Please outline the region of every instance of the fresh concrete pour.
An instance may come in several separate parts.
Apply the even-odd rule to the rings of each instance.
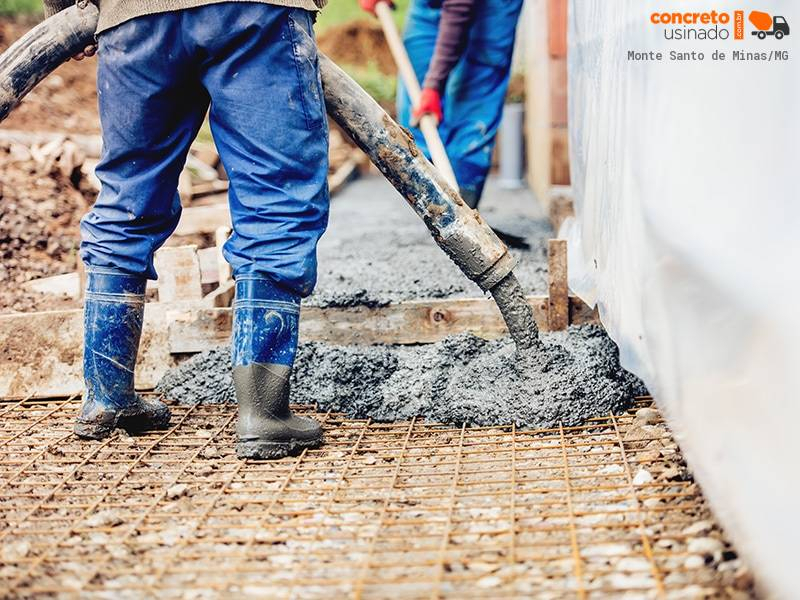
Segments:
[[[319,265],[317,286],[313,295],[304,302],[314,306],[382,306],[399,301],[432,298],[480,297],[484,294],[477,285],[470,281],[433,241],[426,227],[385,179],[375,176],[353,182],[331,201],[330,224],[318,247]],[[531,247],[525,251],[511,250],[520,261],[514,272],[527,294],[545,294],[547,290],[547,239],[554,237],[550,224],[527,191],[507,191],[499,189],[491,178],[480,206],[480,213],[489,224],[512,234],[524,236]]]
[[[386,422],[409,419],[416,416],[437,422],[483,426],[515,424],[519,427],[544,427],[577,425],[589,418],[623,410],[629,406],[633,396],[647,393],[640,381],[619,366],[617,347],[599,326],[570,327],[568,332],[542,334],[542,345],[519,353],[510,338],[488,341],[469,334],[452,336],[434,344],[415,346],[338,346],[316,342],[300,343],[292,379],[291,401],[300,404],[315,404],[322,411],[342,412],[351,417]],[[167,374],[156,389],[173,401],[185,404],[235,401],[228,347],[220,347],[195,356]]]
[[[589,418],[626,409],[634,395],[646,393],[641,383],[619,366],[617,347],[598,326],[571,327],[568,332],[546,334],[519,351],[510,338],[489,341],[464,333],[427,346],[338,346],[315,342],[301,342],[292,378],[291,401],[377,421],[397,421],[417,416],[444,423],[479,425],[505,425],[513,423],[520,427],[544,427],[579,424]],[[319,245],[320,276],[316,292],[305,302],[319,306],[381,305],[404,300],[437,297],[479,297],[483,293],[469,281],[433,242],[421,222],[382,178],[373,177],[354,183],[332,203],[330,228]],[[499,191],[491,180],[481,212],[489,224],[526,238],[532,249],[515,253],[520,262],[515,272],[527,293],[546,292],[546,242],[553,232],[528,193]],[[172,400],[186,404],[235,401],[228,347],[222,347],[195,356],[164,376],[157,389]]]

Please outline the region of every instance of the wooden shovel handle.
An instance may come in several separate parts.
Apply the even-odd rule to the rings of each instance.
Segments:
[[[375,11],[383,29],[386,39],[403,81],[413,105],[418,105],[421,94],[421,88],[413,67],[393,18],[391,8],[387,2],[381,1],[376,4]],[[443,143],[439,135],[437,120],[431,115],[423,115],[420,120],[419,127],[423,134],[433,162],[451,186],[458,191],[458,184]]]

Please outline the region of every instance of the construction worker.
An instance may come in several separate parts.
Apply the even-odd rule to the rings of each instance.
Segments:
[[[237,456],[274,459],[321,443],[322,433],[317,421],[293,415],[289,408],[289,379],[297,347],[300,299],[311,293],[316,281],[316,245],[328,222],[328,133],[313,25],[316,12],[327,0],[289,0],[220,2],[216,0],[102,0],[97,35],[99,108],[104,148],[96,172],[103,186],[95,204],[81,222],[81,255],[86,267],[84,375],[86,391],[74,431],[83,438],[105,438],[117,427],[138,431],[167,427],[171,411],[161,402],[142,398],[134,393],[134,370],[143,318],[146,279],[156,279],[152,256],[175,229],[182,211],[176,186],[190,147],[208,112],[211,130],[230,181],[229,198],[234,233],[224,247],[224,256],[233,267],[236,291],[232,341],[233,376],[239,409]],[[48,15],[74,4],[74,0],[44,0]],[[90,46],[75,59],[95,54]]]
[[[524,0],[411,0],[404,32],[404,42],[419,81],[423,82],[420,104],[413,107],[402,81],[398,83],[397,104],[398,121],[412,131],[417,142],[429,157],[422,133],[413,126],[423,114],[433,115],[440,122],[439,130],[458,182],[461,196],[471,208],[478,206],[491,165],[491,159],[508,85],[517,23]],[[374,14],[376,5],[383,0],[359,0],[362,9]]]

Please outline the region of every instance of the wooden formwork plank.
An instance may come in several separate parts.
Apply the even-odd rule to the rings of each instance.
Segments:
[[[225,259],[223,253],[223,248],[231,234],[231,227],[222,226],[215,229],[215,242],[214,253],[217,269],[217,280],[221,285],[232,279],[232,269],[230,265]]]
[[[0,316],[0,397],[54,397],[79,393],[83,387],[82,372],[83,312],[80,308],[71,310],[5,315]],[[165,371],[176,364],[174,356],[169,352],[168,337],[169,323],[181,318],[180,312],[157,303],[145,305],[145,325],[142,335],[136,372],[137,388],[151,389]]]
[[[526,45],[526,130],[528,165],[528,180],[538,200],[547,210],[550,201],[549,188],[554,184],[566,185],[570,183],[567,97],[568,93],[567,68],[567,0],[530,0],[527,12],[530,30]]]
[[[162,248],[155,254],[154,263],[155,268],[159,275],[158,286],[159,302],[191,301],[202,299],[201,267],[197,249],[193,244],[189,246],[167,247]]]
[[[575,215],[575,211],[571,188],[564,186],[554,186],[551,190],[550,199],[549,218],[551,222],[554,232],[558,235],[564,221]]]
[[[547,209],[549,200],[548,193],[551,183],[551,120],[550,55],[548,44],[548,0],[529,0],[527,12],[530,29],[526,45],[526,133],[528,165],[528,181],[540,203]]]
[[[433,343],[449,335],[468,332],[487,338],[496,338],[506,334],[507,330],[498,309],[491,299],[464,299],[407,301],[383,307],[358,307],[336,308],[302,307],[300,330],[301,339],[321,341],[337,344],[402,344]],[[171,324],[169,334],[170,350],[176,353],[192,353],[201,351],[229,341],[233,312],[228,308],[198,310],[188,319]],[[574,325],[599,322],[596,312],[588,307],[579,298],[570,297],[565,313]],[[537,325],[544,330],[549,330],[548,308],[549,300],[547,296],[529,296],[528,301],[533,309]]]
[[[416,343],[434,342],[448,335],[469,331],[486,338],[495,338],[505,334],[506,330],[496,305],[489,298],[409,301],[377,308],[359,307],[303,307],[300,332],[301,339],[323,341],[337,344]],[[81,363],[83,331],[82,310],[71,310],[21,314],[0,315],[0,397],[51,397],[79,393],[82,387]],[[206,302],[194,305],[159,303],[147,303],[145,311],[145,322],[136,373],[137,388],[151,390],[168,368],[174,367],[178,354],[193,353],[228,342],[231,330],[232,312],[231,308],[210,308]],[[577,298],[570,298],[570,321],[577,324],[598,322],[597,313]],[[527,298],[533,309],[538,325],[548,330],[548,296],[531,296]],[[223,293],[233,293],[230,285]]]
[[[64,140],[68,139],[75,143],[90,157],[96,158],[100,156],[102,148],[102,141],[100,135],[90,135],[74,133],[30,131],[3,129],[0,132],[0,142],[5,142],[16,143],[28,147],[45,144],[58,140]]]
[[[342,190],[347,183],[358,176],[360,164],[364,161],[365,156],[362,151],[355,149],[350,154],[349,158],[343,163],[339,167],[335,172],[328,177],[329,195],[333,196]]]
[[[557,58],[565,57],[567,53],[567,0],[548,0],[547,8],[548,10],[548,47],[550,55]]]
[[[231,227],[231,219],[229,209],[227,203],[222,203],[203,206],[190,207],[183,210],[179,223],[173,235],[178,236],[192,235],[200,233],[213,233],[220,227]]]
[[[548,305],[547,316],[549,329],[555,331],[567,329],[570,320],[567,271],[567,245],[566,240],[552,239],[548,243]]]

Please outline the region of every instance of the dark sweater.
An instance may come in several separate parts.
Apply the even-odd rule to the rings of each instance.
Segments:
[[[441,93],[444,89],[448,76],[460,59],[468,40],[475,5],[477,0],[442,0],[441,5],[442,12],[434,54],[424,80],[423,87],[435,89]]]
[[[228,0],[99,0],[99,18],[97,33],[100,33],[130,19],[145,15],[192,8],[199,6],[224,2]],[[242,1],[258,2],[283,6],[298,7],[311,11],[316,11],[322,8],[328,0],[237,0]],[[45,16],[48,17],[76,3],[76,0],[43,0]],[[96,5],[98,0],[93,0]]]

